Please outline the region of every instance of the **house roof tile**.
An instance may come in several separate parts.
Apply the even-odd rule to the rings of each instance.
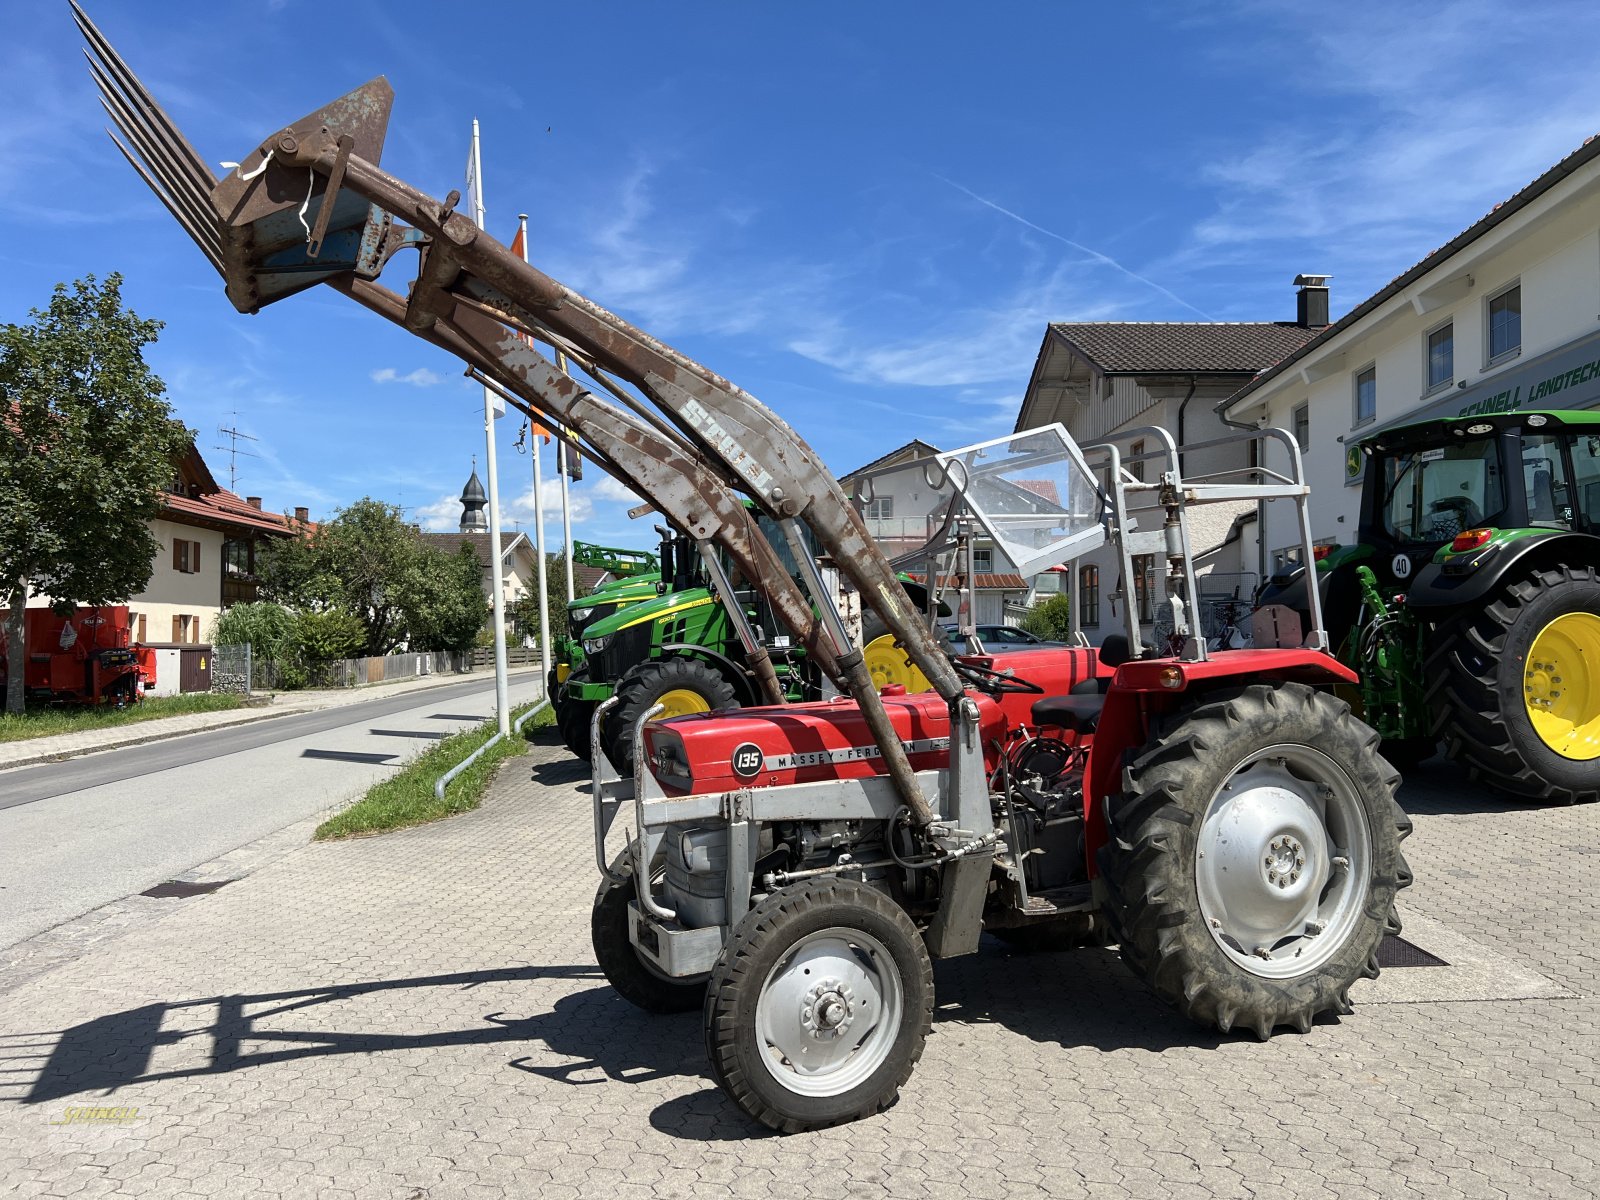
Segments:
[[[1088,322],[1050,324],[1050,331],[1076,349],[1102,371],[1111,374],[1174,372],[1256,372],[1277,362],[1321,331],[1291,322]]]

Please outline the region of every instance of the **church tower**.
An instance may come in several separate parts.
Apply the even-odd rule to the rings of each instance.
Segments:
[[[461,533],[487,533],[489,528],[486,512],[487,496],[476,472],[474,456],[472,473],[461,495],[462,511],[459,527]]]

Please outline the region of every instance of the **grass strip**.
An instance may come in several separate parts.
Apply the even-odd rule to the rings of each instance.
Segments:
[[[119,709],[108,706],[43,706],[29,709],[21,715],[0,714],[0,743],[108,728],[169,717],[235,709],[241,706],[243,698],[235,694],[206,692],[146,699]]]
[[[317,841],[378,833],[437,820],[476,808],[501,762],[524,753],[528,749],[527,732],[554,724],[553,710],[547,709],[524,725],[523,730],[496,744],[449,784],[442,802],[434,796],[435,781],[491,739],[498,728],[493,720],[446,738],[403,765],[396,774],[372,787],[361,800],[322,823],[313,834]],[[523,705],[513,710],[513,721],[532,705]]]

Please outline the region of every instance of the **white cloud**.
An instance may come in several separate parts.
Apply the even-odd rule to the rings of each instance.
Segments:
[[[387,367],[372,371],[370,376],[373,382],[378,384],[401,383],[419,387],[427,387],[436,386],[446,381],[446,377],[426,368],[418,368],[408,373],[402,374],[395,369]]]

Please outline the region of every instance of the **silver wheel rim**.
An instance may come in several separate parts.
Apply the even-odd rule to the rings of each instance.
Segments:
[[[896,1039],[903,1010],[903,988],[897,964],[879,940],[859,930],[833,926],[810,934],[796,942],[772,969],[763,984],[756,1008],[756,1035],[761,1064],[783,1088],[800,1095],[822,1097],[841,1095],[867,1080],[885,1062]]]
[[[1276,979],[1299,977],[1334,956],[1361,922],[1369,887],[1372,842],[1358,790],[1346,770],[1325,753],[1307,745],[1279,745],[1260,750],[1242,761],[1210,801],[1197,838],[1195,877],[1201,914],[1212,937],[1231,960],[1251,974]]]

